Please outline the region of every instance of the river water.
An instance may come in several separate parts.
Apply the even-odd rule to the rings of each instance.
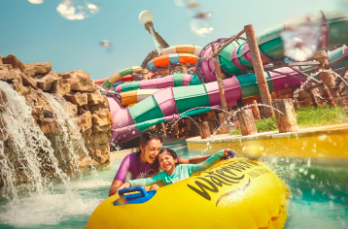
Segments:
[[[46,228],[50,229],[73,228],[85,228],[90,215],[93,211],[108,195],[110,185],[123,157],[127,154],[118,154],[116,153],[111,155],[111,162],[108,166],[98,169],[98,175],[92,172],[85,172],[82,176],[78,176],[72,179],[71,183],[72,191],[67,193],[63,184],[56,181],[51,182],[49,192],[42,194],[22,194],[22,198],[15,202],[10,202],[4,198],[0,199],[0,229]],[[272,163],[271,160],[265,163],[269,166],[287,183],[292,192],[289,208],[289,214],[287,222],[285,226],[286,229],[298,229],[313,228],[320,229],[329,228],[342,229],[348,227],[348,168],[319,167],[314,167],[309,165],[303,166],[298,166],[288,163]],[[206,155],[202,153],[188,151],[185,142],[175,142],[165,145],[165,147],[170,147],[176,150],[180,157],[189,158]]]

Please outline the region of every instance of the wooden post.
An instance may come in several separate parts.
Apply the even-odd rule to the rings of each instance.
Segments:
[[[228,127],[227,123],[224,122],[226,122],[225,115],[224,113],[219,113],[218,116],[219,116],[220,124],[220,132],[221,134],[225,134],[228,133]]]
[[[149,79],[148,74],[148,69],[143,69],[143,72],[142,72],[144,80],[148,80]]]
[[[257,133],[257,130],[253,114],[251,109],[246,109],[238,112],[237,114],[239,121],[243,137],[244,136],[255,134]]]
[[[271,106],[271,97],[267,83],[265,74],[258,45],[257,42],[253,27],[254,26],[250,24],[245,26],[244,29],[246,33],[247,38],[250,49],[253,65],[257,80],[259,88],[261,99],[264,104]],[[264,106],[265,116],[268,118],[274,116],[274,114],[273,109],[265,107]]]
[[[202,139],[210,138],[211,136],[210,132],[209,125],[208,121],[203,121],[200,125],[201,129],[200,127],[201,140]]]
[[[340,94],[335,90],[336,82],[336,78],[332,73],[328,72],[320,72],[319,77],[322,82],[327,86],[322,86],[323,93],[326,98],[327,99],[330,106],[330,107],[335,108],[337,107],[336,104],[332,98],[332,96],[335,98],[340,98]],[[327,69],[326,67],[329,63],[329,59],[326,50],[321,50],[319,51],[314,53],[314,59],[321,62],[321,66],[318,66],[318,70],[322,70]],[[342,99],[338,100],[338,102],[341,107],[342,103]],[[331,87],[331,90],[327,89]]]
[[[252,106],[252,109],[255,120],[260,120],[261,118],[259,107],[256,105],[258,104],[256,100],[253,100],[252,104],[255,106]]]
[[[171,72],[167,69],[166,69],[164,70],[163,71],[163,76],[168,76],[170,73]]]
[[[335,108],[337,107],[336,104],[333,99],[329,90],[326,85],[323,85],[322,88],[323,94],[326,99],[327,99],[329,104],[331,108]]]
[[[166,127],[164,123],[162,123],[160,124],[163,134],[163,136],[166,137],[167,135]]]
[[[320,107],[319,106],[316,98],[313,91],[315,89],[309,89],[307,90],[306,90],[309,94],[312,101],[313,106],[316,108]],[[308,83],[308,87],[311,87],[312,85],[312,83]]]
[[[293,102],[294,106],[295,109],[299,109],[300,107],[300,105],[297,99],[298,98],[293,98]]]
[[[180,64],[182,68],[182,72],[181,70],[182,73],[187,73],[187,66],[184,64]]]
[[[225,77],[221,71],[221,68],[218,56],[215,56],[214,58],[215,70],[217,80],[219,89],[221,102],[222,108],[225,112],[224,111],[223,116],[219,116],[221,124],[228,120],[228,116],[226,112],[228,112],[227,104],[226,100],[224,87],[223,80]],[[214,44],[212,44],[212,49],[213,53],[216,53],[217,51],[216,45]],[[226,131],[224,128],[223,134],[225,130],[226,132],[228,132],[228,129],[226,124]],[[235,128],[233,122],[231,128],[231,129]]]
[[[222,74],[220,65],[218,57],[219,56],[215,57],[214,56],[215,71],[217,80],[220,93],[220,94],[222,109],[227,112],[228,111],[227,106],[227,105],[224,88],[223,81],[224,75]],[[212,44],[212,51],[215,52],[217,51],[216,46],[215,44]]]
[[[296,115],[293,104],[292,99],[283,99],[285,100],[280,100],[272,102],[274,108],[282,112],[284,114],[278,113],[280,112],[275,112],[275,114],[279,131],[279,133],[283,133],[290,132],[298,131],[299,128],[297,122]]]

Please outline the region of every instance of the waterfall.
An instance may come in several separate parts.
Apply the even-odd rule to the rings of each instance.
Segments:
[[[17,197],[17,193],[14,187],[19,184],[18,175],[22,175],[27,182],[26,187],[32,192],[36,192],[40,194],[44,193],[48,181],[47,174],[42,174],[50,168],[54,170],[54,176],[58,176],[65,185],[68,191],[70,191],[69,184],[69,178],[58,166],[58,161],[54,154],[54,152],[50,142],[43,133],[40,128],[36,125],[32,115],[32,108],[27,105],[24,97],[20,96],[10,85],[4,82],[0,81],[0,90],[2,90],[0,101],[1,111],[1,124],[0,128],[2,137],[1,142],[0,153],[1,157],[0,161],[2,178],[4,182],[4,194],[10,197]],[[42,162],[42,157],[38,157],[39,154],[47,158],[49,164],[45,164],[46,169]],[[4,144],[7,144],[9,150],[5,152]],[[13,163],[18,163],[17,165]]]
[[[63,144],[59,144],[60,146],[59,150],[63,152],[63,146],[67,146],[69,155],[73,160],[74,169],[79,170],[78,162],[79,156],[76,152],[81,150],[85,156],[89,159],[91,167],[93,168],[92,160],[85,146],[85,143],[75,121],[74,122],[74,117],[68,104],[61,95],[57,94],[53,95],[52,94],[44,93],[44,94],[48,101],[50,106],[53,110],[54,114],[54,117],[58,124],[60,131],[61,131],[60,136],[56,137],[56,141],[63,141]],[[75,140],[76,144],[74,144],[73,139]]]
[[[32,108],[26,104],[26,100],[15,91],[10,84],[0,81],[0,167],[1,181],[4,185],[0,193],[8,200],[1,200],[0,211],[0,223],[14,226],[25,227],[37,225],[48,225],[57,224],[72,215],[89,215],[97,206],[101,200],[96,198],[85,200],[75,188],[81,186],[92,187],[96,184],[108,186],[110,182],[105,182],[99,179],[99,175],[95,176],[96,170],[92,174],[92,180],[79,180],[71,181],[69,176],[58,167],[59,161],[57,157],[61,158],[68,154],[66,162],[78,170],[78,156],[76,151],[80,151],[83,156],[87,156],[91,160],[84,145],[83,139],[73,119],[69,106],[60,95],[44,94],[53,111],[53,115],[60,129],[60,134],[54,138],[61,147],[56,148],[57,158],[50,141],[36,124],[32,114]],[[50,176],[58,179],[49,179]],[[26,191],[21,192],[22,188]]]

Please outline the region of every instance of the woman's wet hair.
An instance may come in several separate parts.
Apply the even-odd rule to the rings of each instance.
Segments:
[[[161,149],[158,155],[159,155],[165,152],[169,153],[174,159],[177,159],[178,158],[177,153],[173,150],[169,148],[163,148],[165,149]],[[158,160],[158,156],[156,159]]]
[[[161,134],[160,134],[157,132],[153,130],[147,130],[143,132],[140,137],[139,144],[140,145],[144,147],[146,146],[147,142],[153,139],[157,139],[158,140],[162,143],[163,140]],[[141,151],[140,150],[136,153],[139,155],[140,155]]]

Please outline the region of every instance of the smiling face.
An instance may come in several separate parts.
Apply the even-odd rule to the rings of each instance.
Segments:
[[[166,172],[170,175],[174,172],[175,168],[175,164],[177,163],[178,159],[174,159],[172,155],[166,151],[158,155],[158,159],[159,163],[161,169]]]
[[[162,146],[162,144],[160,140],[158,139],[152,139],[148,141],[145,146],[140,145],[141,154],[140,156],[142,160],[152,164],[153,163],[154,163],[157,157]]]

